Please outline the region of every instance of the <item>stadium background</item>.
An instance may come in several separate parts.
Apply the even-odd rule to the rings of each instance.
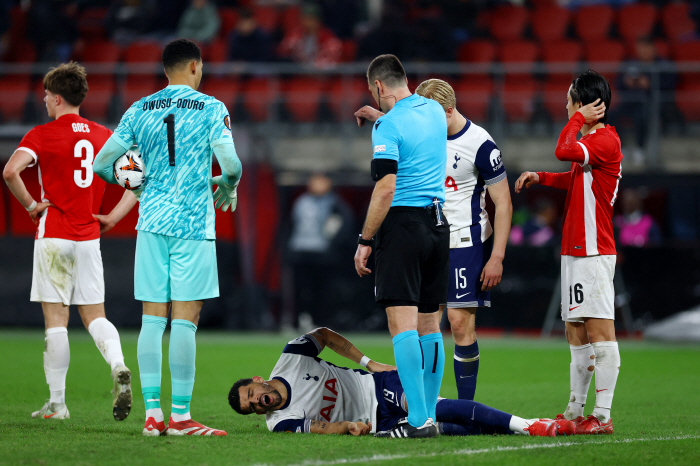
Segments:
[[[385,317],[373,307],[373,281],[356,277],[352,262],[355,236],[364,217],[373,186],[369,177],[370,129],[356,127],[352,112],[371,100],[364,75],[369,60],[380,53],[396,53],[404,62],[412,89],[425,78],[442,77],[455,86],[459,111],[491,132],[502,150],[511,185],[522,170],[564,171],[569,167],[552,156],[556,138],[566,119],[565,94],[572,77],[590,67],[607,76],[614,90],[609,123],[619,127],[625,156],[620,200],[614,208],[622,216],[626,196],[636,196],[657,227],[655,235],[637,244],[619,246],[618,284],[619,331],[637,334],[649,324],[700,303],[700,7],[694,2],[575,1],[352,1],[222,1],[217,3],[155,0],[53,2],[0,0],[0,167],[10,157],[24,134],[34,125],[46,122],[41,78],[51,65],[73,58],[87,66],[90,89],[80,114],[113,128],[130,103],[166,85],[159,60],[163,42],[186,33],[200,39],[205,65],[201,91],[221,99],[231,111],[236,147],[245,167],[235,214],[217,213],[221,298],[206,304],[201,321],[202,328],[277,330],[313,322],[344,330],[386,330]],[[494,310],[480,313],[478,326],[500,332],[533,333],[542,328],[556,288],[559,269],[558,244],[565,193],[535,188],[514,197],[514,224],[525,234],[542,212],[549,221],[547,242],[514,237],[507,250],[502,284],[493,292]],[[40,306],[29,302],[34,225],[3,183],[0,197],[0,326],[42,326]],[[342,202],[341,224],[327,254],[304,254],[289,247],[295,221],[291,213],[311,174],[325,172]],[[136,210],[102,238],[109,318],[119,327],[140,325],[140,304],[132,299]],[[102,211],[108,212],[122,195],[118,187],[108,186]],[[40,198],[36,168],[22,176],[35,198]],[[180,20],[188,14],[203,20],[198,23]],[[643,75],[649,86],[633,86]],[[640,58],[644,45],[654,53]],[[81,325],[75,314],[70,325]]]

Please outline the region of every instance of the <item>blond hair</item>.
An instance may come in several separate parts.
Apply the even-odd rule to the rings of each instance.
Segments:
[[[450,108],[456,109],[456,97],[453,88],[445,81],[438,79],[428,79],[420,84],[416,89],[416,94],[435,101],[439,103],[446,112]]]
[[[43,82],[44,88],[54,94],[60,95],[70,106],[79,107],[85,98],[88,91],[88,87],[85,68],[76,62],[71,61],[50,69],[48,73],[44,76]]]

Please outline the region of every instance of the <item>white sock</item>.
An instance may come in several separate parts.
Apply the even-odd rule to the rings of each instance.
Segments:
[[[146,419],[150,418],[154,418],[155,422],[163,422],[164,420],[164,416],[161,408],[155,408],[153,409],[147,409],[146,412]]]
[[[592,415],[604,423],[610,421],[610,412],[616,384],[620,368],[620,356],[617,342],[605,341],[592,344],[596,357],[595,370],[596,402]]]
[[[513,415],[510,420],[509,427],[510,430],[517,434],[525,435],[529,435],[529,431],[524,430],[533,424],[539,421],[539,419],[531,419],[527,420]]]
[[[595,368],[595,352],[591,344],[585,344],[587,345],[577,346],[570,345],[571,358],[570,371],[570,400],[564,414],[565,419],[572,420],[583,415],[585,405],[590,384]]]
[[[67,332],[67,328],[63,327],[54,327],[46,330],[44,360],[44,367],[46,378],[50,391],[50,402],[64,404],[65,400],[66,377],[70,361],[70,352]]]
[[[121,347],[119,333],[113,324],[105,318],[101,317],[92,321],[87,329],[93,338],[97,347],[112,370],[120,364],[124,364],[124,358]]]
[[[186,412],[188,413],[181,414],[175,413],[171,413],[171,417],[175,422],[179,422],[186,421],[191,419],[190,412]]]

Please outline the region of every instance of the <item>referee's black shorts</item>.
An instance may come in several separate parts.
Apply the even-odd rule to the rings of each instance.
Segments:
[[[418,306],[419,312],[428,313],[437,311],[440,304],[446,302],[448,290],[449,266],[449,225],[436,226],[430,209],[415,207],[391,207],[375,238],[375,301],[385,307],[402,306]]]

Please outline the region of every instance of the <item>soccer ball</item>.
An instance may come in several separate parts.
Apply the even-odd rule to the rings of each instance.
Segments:
[[[137,146],[132,146],[127,152],[118,158],[113,167],[114,175],[119,185],[128,190],[136,190],[141,189],[145,181],[144,164]]]

